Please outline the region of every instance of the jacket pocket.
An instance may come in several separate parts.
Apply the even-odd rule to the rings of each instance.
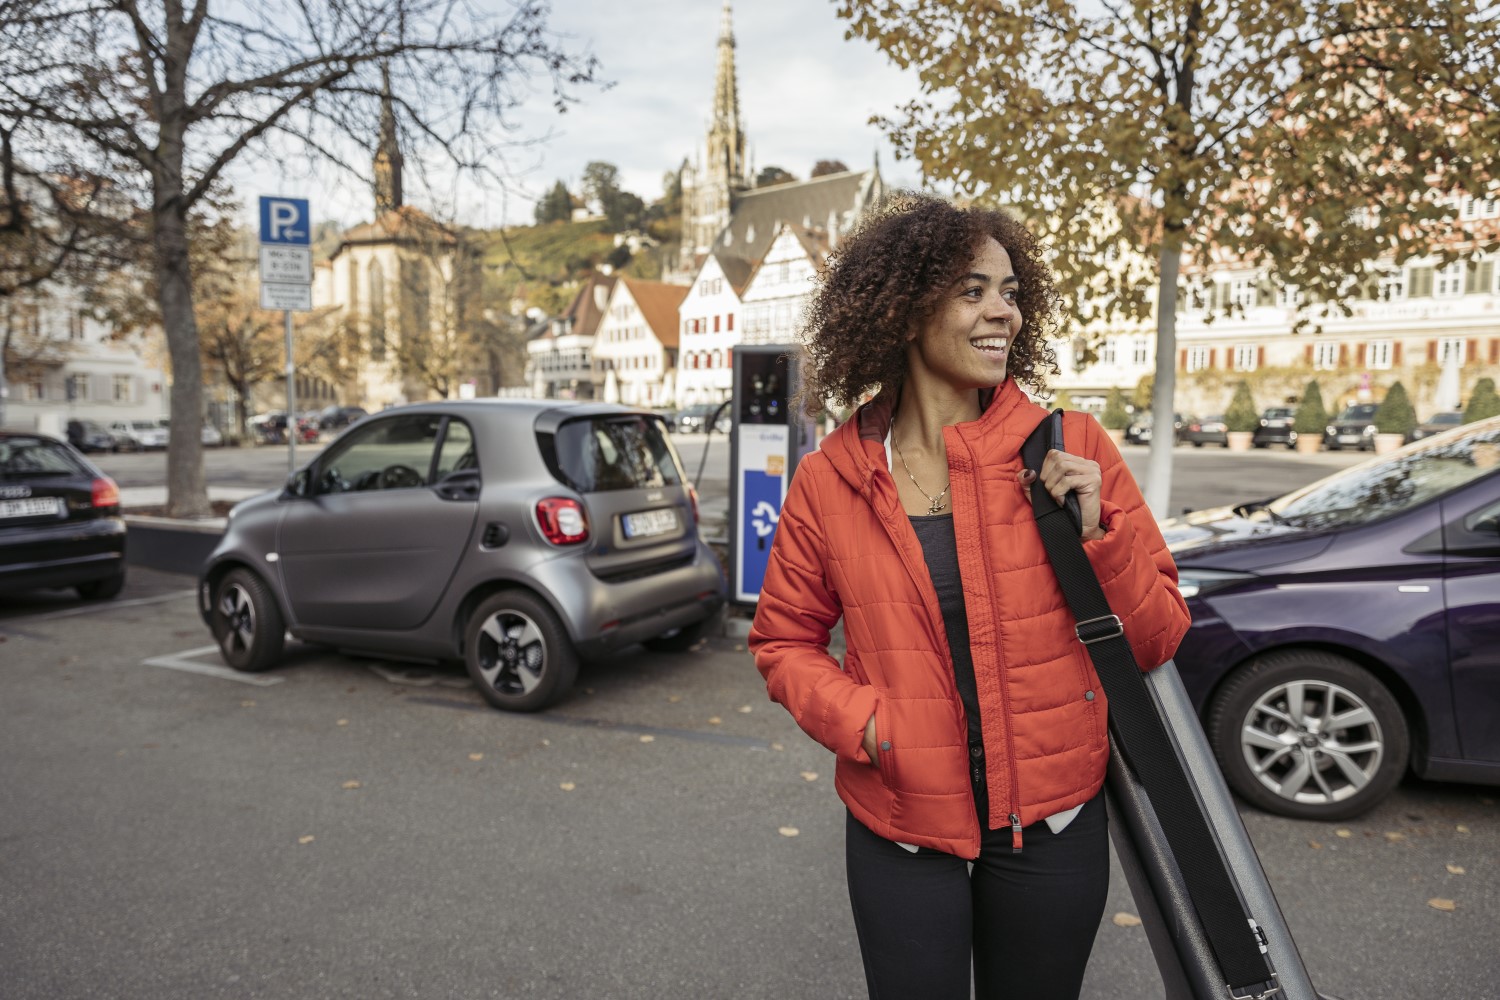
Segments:
[[[1093,667],[1091,658],[1085,649],[1079,655],[1077,660],[1080,677],[1080,698],[1090,734],[1090,748],[1095,751],[1107,750],[1107,715],[1106,702],[1101,681]]]
[[[889,698],[881,698],[876,707],[875,720],[877,753],[874,766],[878,769],[884,784],[889,788],[895,789],[895,760],[897,744],[892,735],[891,717],[892,713]]]

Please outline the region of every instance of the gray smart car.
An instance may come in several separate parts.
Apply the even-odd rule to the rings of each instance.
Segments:
[[[395,659],[462,660],[484,696],[495,708],[539,710],[565,695],[575,679],[579,659],[640,641],[657,650],[685,650],[697,640],[725,602],[726,585],[719,561],[698,535],[696,495],[657,415],[616,405],[535,400],[473,400],[426,403],[393,408],[358,421],[278,490],[249,499],[233,508],[226,533],[200,575],[200,610],[229,665],[248,672],[269,668],[281,657],[285,632],[303,641]]]

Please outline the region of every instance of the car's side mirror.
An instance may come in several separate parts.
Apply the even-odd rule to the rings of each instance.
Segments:
[[[285,493],[290,496],[297,498],[305,498],[311,495],[311,477],[310,468],[305,467],[290,474],[286,482]]]

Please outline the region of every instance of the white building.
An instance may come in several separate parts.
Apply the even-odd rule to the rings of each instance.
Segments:
[[[616,277],[595,272],[576,295],[565,312],[545,323],[527,342],[526,382],[535,398],[592,399],[602,397],[602,385],[596,382],[593,351],[598,329],[607,309],[610,293],[617,281]]]
[[[679,353],[678,310],[689,289],[685,286],[620,277],[610,293],[605,312],[595,335],[593,350],[596,382],[603,386],[602,399],[633,405],[655,407],[678,406],[675,390]]]
[[[746,344],[789,344],[801,342],[806,309],[814,292],[817,275],[821,272],[830,249],[826,231],[782,222],[761,263],[755,270],[742,296],[742,342]]]
[[[702,263],[679,308],[679,333],[680,355],[677,380],[677,402],[681,405],[721,402],[729,396],[731,384],[732,349],[740,340],[739,321],[741,293],[749,278],[750,268],[741,258],[711,253]]]

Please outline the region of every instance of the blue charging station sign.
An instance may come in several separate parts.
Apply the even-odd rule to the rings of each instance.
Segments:
[[[788,480],[787,468],[789,429],[784,425],[742,425],[735,429],[738,436],[738,481],[735,485],[739,524],[735,537],[735,600],[741,602],[757,602],[763,582]]]

